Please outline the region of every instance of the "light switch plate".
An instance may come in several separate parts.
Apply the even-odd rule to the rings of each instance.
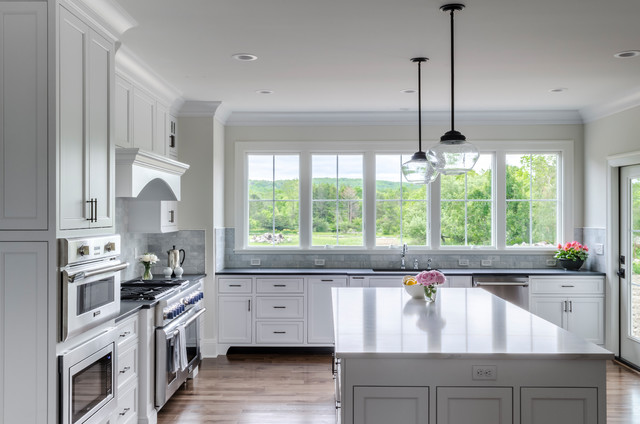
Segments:
[[[250,262],[252,266],[259,266],[261,264],[261,260],[257,258],[253,259],[251,259],[251,262]]]
[[[554,259],[547,259],[546,261],[546,265],[551,267],[555,267],[556,265],[556,260]]]
[[[458,262],[459,266],[468,266],[469,264],[469,260],[467,259],[459,259]]]
[[[314,265],[319,266],[324,266],[325,264],[325,259],[315,259],[314,261]]]
[[[492,261],[489,259],[485,259],[481,260],[481,266],[491,266]]]
[[[596,243],[594,246],[595,253],[598,255],[603,255],[604,253],[604,245],[601,243]]]

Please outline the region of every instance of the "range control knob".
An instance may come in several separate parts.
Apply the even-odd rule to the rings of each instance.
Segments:
[[[116,244],[113,242],[108,242],[105,246],[104,248],[106,252],[110,252],[115,251],[116,247]]]
[[[90,249],[88,245],[84,245],[78,248],[78,253],[80,256],[84,256],[89,255],[90,251]]]

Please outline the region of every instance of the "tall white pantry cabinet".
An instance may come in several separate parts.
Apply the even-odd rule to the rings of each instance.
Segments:
[[[0,422],[34,424],[57,423],[57,363],[56,359],[57,325],[57,238],[61,237],[113,232],[113,175],[112,112],[115,42],[114,32],[105,29],[79,0],[23,1],[0,2],[0,179]]]

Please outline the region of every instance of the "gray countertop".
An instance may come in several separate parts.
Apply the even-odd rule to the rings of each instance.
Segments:
[[[217,275],[276,275],[280,274],[289,275],[344,275],[348,276],[353,275],[361,276],[392,275],[409,275],[418,273],[420,270],[407,269],[403,270],[395,270],[375,271],[372,269],[350,269],[340,268],[336,269],[314,268],[228,268],[216,272]],[[606,273],[592,271],[569,271],[559,268],[528,269],[502,268],[457,268],[453,269],[438,269],[446,275],[518,275],[525,276],[534,275],[543,276],[547,275],[602,276]]]
[[[120,306],[120,313],[116,319],[116,322],[121,321],[126,318],[135,314],[141,309],[154,307],[159,300],[130,301],[121,300]],[[181,277],[183,279],[189,280],[190,284],[191,284],[205,277],[207,274],[186,274]]]
[[[395,288],[332,288],[332,294],[336,356],[346,358],[358,357],[381,358],[439,358],[538,359],[614,359],[612,353],[483,290],[456,288],[439,288],[436,301],[431,303],[411,298],[401,287]]]

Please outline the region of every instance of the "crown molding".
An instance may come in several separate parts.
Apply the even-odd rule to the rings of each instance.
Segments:
[[[181,117],[213,117],[217,115],[217,111],[221,106],[223,102],[217,101],[206,101],[186,100],[183,104],[180,110],[178,115]]]
[[[66,0],[67,4],[71,5],[82,13],[92,21],[92,23],[98,26],[114,40],[118,40],[128,30],[138,25],[138,23],[123,7],[114,0]]]
[[[165,80],[143,61],[125,45],[121,45],[116,54],[116,73],[123,78],[128,80],[136,85],[149,91],[169,106],[172,111],[176,109],[175,103],[181,104],[183,101],[181,92]]]
[[[617,113],[636,107],[640,106],[640,86],[637,89],[629,94],[623,96],[602,104],[581,109],[580,114],[585,122],[591,122]]]
[[[231,126],[340,126],[363,125],[392,126],[416,125],[416,111],[411,111],[397,112],[232,112],[227,120],[226,125]],[[560,110],[556,111],[498,111],[476,112],[456,112],[456,123],[470,125],[561,125],[582,124],[583,121],[578,111],[568,110]],[[444,125],[450,122],[450,112],[422,112],[423,124],[432,125]]]

